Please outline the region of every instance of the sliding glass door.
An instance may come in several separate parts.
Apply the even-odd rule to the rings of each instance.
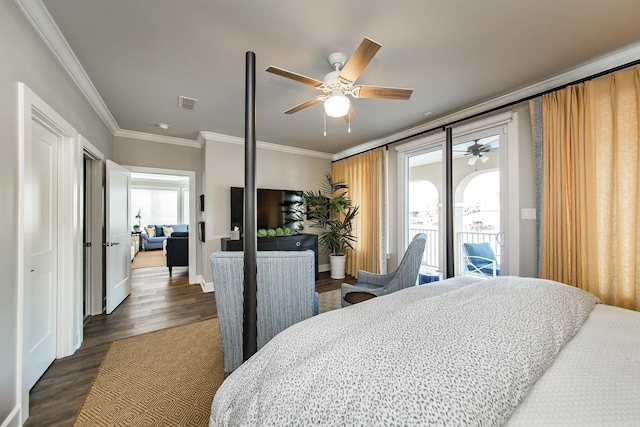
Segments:
[[[444,278],[448,263],[452,263],[454,275],[492,275],[517,274],[517,250],[518,222],[517,214],[513,208],[509,216],[509,198],[517,202],[517,172],[509,174],[507,168],[510,116],[505,117],[499,116],[497,122],[492,126],[485,121],[453,129],[451,164],[446,164],[444,153],[446,145],[445,132],[397,147],[398,155],[400,217],[399,222],[399,250],[402,254],[415,234],[423,233],[427,234],[427,247],[422,262],[420,281],[426,282]],[[464,249],[483,248],[485,256],[496,260],[487,267],[476,268],[469,265],[470,256]],[[447,233],[452,233],[452,247],[449,251],[445,250]],[[451,176],[452,187],[450,193],[445,187],[447,173]],[[448,219],[446,206],[451,206],[452,215]],[[511,252],[508,248],[511,240],[513,248]],[[447,251],[452,255],[447,259]]]

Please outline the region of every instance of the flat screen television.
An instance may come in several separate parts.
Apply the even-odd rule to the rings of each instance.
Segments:
[[[295,232],[301,230],[303,225],[300,216],[296,216],[295,211],[296,206],[300,206],[303,202],[303,191],[286,190],[258,189],[257,190],[257,229],[265,229],[288,228]],[[244,189],[240,187],[231,187],[230,191],[231,209],[231,231],[237,226],[243,236],[244,222]]]

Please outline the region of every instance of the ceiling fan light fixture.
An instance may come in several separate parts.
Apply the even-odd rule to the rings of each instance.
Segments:
[[[325,112],[328,116],[333,117],[342,117],[349,113],[350,107],[350,101],[346,95],[340,94],[330,96],[324,102],[324,106]]]
[[[477,157],[475,156],[471,156],[473,157],[470,157],[467,163],[471,166],[475,165],[477,161]]]
[[[489,157],[485,155],[480,155],[480,157],[479,157],[482,163],[486,163],[489,159]]]

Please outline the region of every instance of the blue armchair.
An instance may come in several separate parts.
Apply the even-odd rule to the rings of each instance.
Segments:
[[[376,274],[360,270],[357,275],[358,282],[354,285],[343,283],[341,288],[342,302],[342,307],[352,305],[344,299],[346,293],[355,292],[363,292],[372,294],[376,296],[385,295],[399,290],[405,288],[416,285],[417,279],[423,256],[426,244],[426,235],[422,233],[415,235],[406,251],[399,266],[394,272],[386,274]]]
[[[474,274],[486,277],[493,277],[500,276],[500,266],[497,261],[495,254],[489,244],[490,243],[484,243],[462,243],[464,260],[466,267],[467,274]]]

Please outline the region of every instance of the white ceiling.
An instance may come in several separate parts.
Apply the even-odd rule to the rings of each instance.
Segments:
[[[524,88],[530,90],[557,81],[548,79],[588,65],[616,52],[638,52],[640,37],[640,1],[636,0],[482,0],[325,1],[313,3],[296,0],[259,1],[253,0],[42,0],[106,108],[105,121],[118,129],[195,140],[201,130],[236,137],[244,136],[245,53],[252,50],[256,55],[257,140],[329,153],[339,153],[354,147],[392,139],[404,131],[438,121],[449,114],[483,103]],[[326,57],[335,50],[350,55],[366,35],[383,46],[359,78],[358,84],[414,88],[410,101],[366,99],[352,100],[357,117],[348,134],[344,119],[327,118],[327,137],[323,136],[323,113],[321,103],[289,116],[282,112],[318,94],[315,89],[264,71],[270,64],[320,80],[331,70]],[[178,95],[199,99],[194,112],[177,109]],[[40,5],[39,0],[17,0],[21,3]],[[161,122],[171,125],[165,132],[156,125]]]

